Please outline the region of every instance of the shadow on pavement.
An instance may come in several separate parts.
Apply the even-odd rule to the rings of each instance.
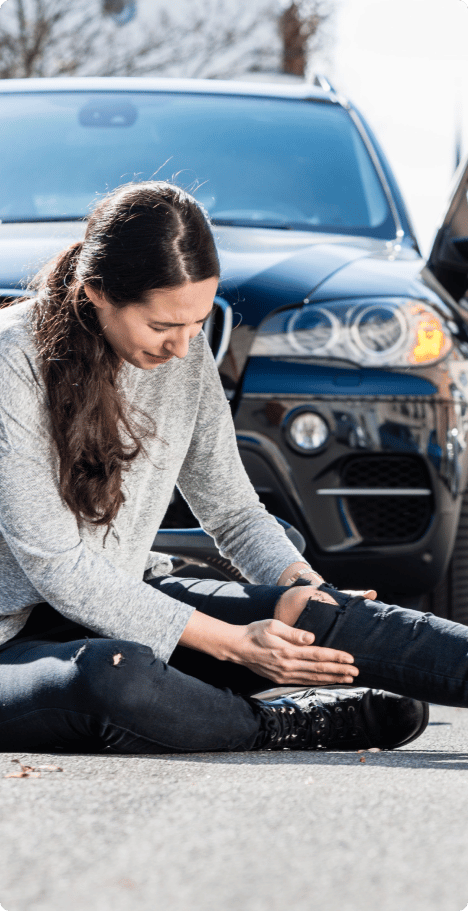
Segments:
[[[468,770],[468,752],[414,751],[405,749],[393,751],[371,752],[366,751],[361,753],[352,752],[304,751],[261,751],[257,753],[234,753],[167,754],[163,757],[168,761],[180,761],[212,765],[250,765],[254,766],[269,765],[319,765],[346,766],[359,765],[364,757],[366,765],[378,767],[433,769]]]

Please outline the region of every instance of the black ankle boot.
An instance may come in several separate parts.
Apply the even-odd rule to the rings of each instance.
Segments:
[[[252,699],[251,703],[261,717],[261,727],[253,750],[279,750],[283,749],[302,750],[355,750],[376,747],[383,749],[393,749],[409,743],[422,734],[428,724],[429,710],[426,703],[382,691],[363,689],[312,689],[297,692],[270,702]]]

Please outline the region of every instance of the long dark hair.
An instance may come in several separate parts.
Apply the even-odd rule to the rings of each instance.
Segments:
[[[122,308],[132,303],[144,303],[150,290],[170,288],[219,276],[219,261],[207,216],[194,198],[179,188],[165,182],[151,181],[122,186],[101,200],[89,217],[84,240],[68,247],[41,271],[32,284],[39,292],[33,311],[33,324],[41,358],[41,367],[50,405],[52,434],[59,456],[61,495],[79,521],[85,519],[96,525],[110,525],[123,502],[122,470],[142,452],[144,437],[155,430],[129,414],[118,385],[119,357],[103,336],[94,306],[84,293],[85,284],[105,297],[114,307]],[[127,443],[122,440],[122,430],[127,437]]]

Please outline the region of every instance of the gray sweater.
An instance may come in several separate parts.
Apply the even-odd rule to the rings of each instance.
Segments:
[[[158,437],[146,442],[146,455],[141,454],[124,474],[125,501],[106,538],[106,529],[78,522],[61,497],[58,482],[58,459],[50,433],[49,407],[40,371],[37,349],[30,324],[31,302],[20,303],[0,312],[0,644],[4,643],[23,628],[34,604],[45,600],[65,616],[107,637],[128,639],[150,646],[156,656],[168,660],[194,609],[146,584],[142,579],[147,570],[155,575],[168,573],[172,567],[167,557],[149,552],[176,484],[204,529],[213,536],[220,550],[250,582],[274,584],[290,563],[302,559],[274,518],[265,511],[249,481],[238,452],[230,409],[225,397],[213,356],[202,332],[191,342],[187,356],[146,371],[125,363],[120,378],[126,400],[154,417]]]

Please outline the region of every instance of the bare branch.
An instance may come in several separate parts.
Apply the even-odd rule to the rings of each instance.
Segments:
[[[280,70],[282,54],[281,34],[285,38],[284,12],[277,31],[281,0],[253,0],[248,4],[239,0],[236,7],[233,0],[191,0],[184,19],[178,18],[166,7],[153,13],[151,27],[145,23],[138,31],[138,22],[119,28],[112,16],[124,11],[126,0],[76,0],[71,4],[65,0],[8,0],[0,9],[0,78],[70,75],[180,75],[209,78],[229,78],[258,70]],[[305,48],[305,57],[318,46],[322,26],[329,14],[329,0],[298,0],[289,6],[295,9],[297,37]]]

